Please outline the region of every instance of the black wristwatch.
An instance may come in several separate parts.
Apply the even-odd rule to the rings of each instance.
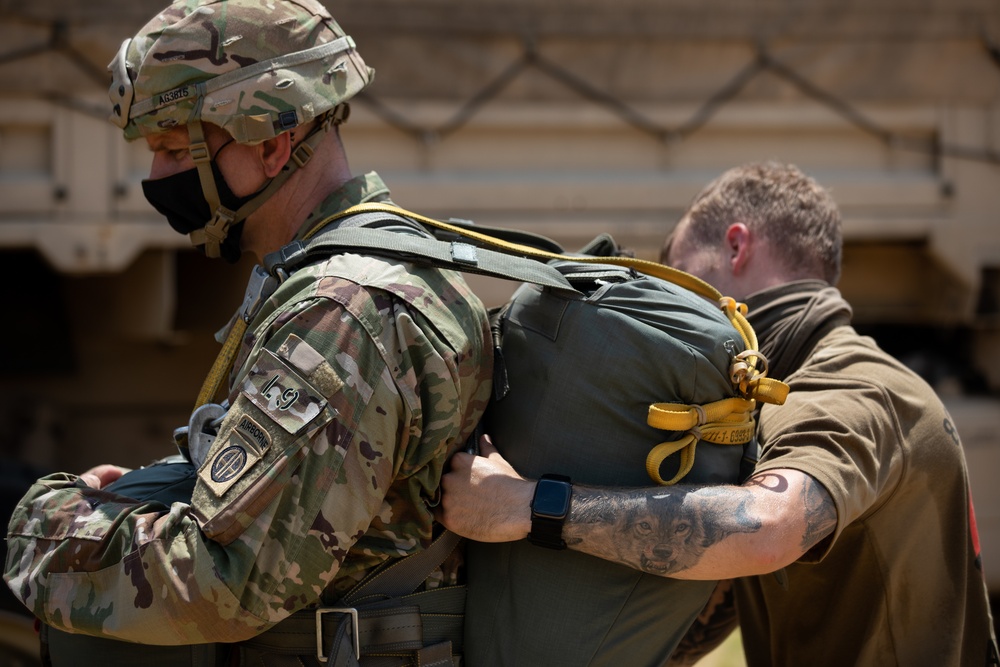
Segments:
[[[532,544],[553,549],[566,549],[566,544],[562,537],[562,531],[565,520],[568,516],[572,494],[572,486],[570,478],[562,475],[546,474],[537,481],[531,505],[531,531],[526,539]]]

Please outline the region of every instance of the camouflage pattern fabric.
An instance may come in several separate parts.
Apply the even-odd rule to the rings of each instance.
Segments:
[[[126,41],[110,66],[113,81],[109,91],[113,106],[110,120],[123,129],[127,141],[199,120],[222,126],[240,143],[257,143],[313,119],[364,89],[374,79],[374,71],[365,65],[354,44],[322,5],[314,0],[275,3],[269,0],[177,0],[144,26],[133,39]]]
[[[200,472],[191,504],[140,503],[81,485],[73,475],[57,474],[39,480],[20,503],[10,522],[5,577],[16,596],[44,621],[60,629],[153,644],[231,642],[249,638],[310,604],[332,601],[378,563],[419,550],[430,542],[433,518],[427,502],[435,496],[446,457],[459,448],[483,412],[489,396],[492,360],[486,312],[458,274],[357,255],[342,255],[301,268],[283,283],[251,324],[235,366],[230,393],[232,407]],[[317,221],[347,204],[388,197],[379,177],[370,173],[330,196],[312,218]]]

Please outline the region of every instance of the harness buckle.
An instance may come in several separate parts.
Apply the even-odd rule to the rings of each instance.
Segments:
[[[188,147],[190,155],[196,164],[210,161],[211,156],[206,142],[202,141],[193,143]]]
[[[312,146],[307,143],[302,143],[291,153],[291,158],[297,165],[300,168],[305,166],[313,156],[315,152]]]
[[[317,653],[317,660],[322,663],[328,662],[328,657],[324,654],[323,645],[323,628],[322,615],[328,613],[336,613],[349,614],[351,619],[355,658],[359,661],[361,653],[359,637],[358,612],[356,608],[344,607],[327,607],[315,609],[316,629]]]
[[[189,460],[197,467],[201,467],[207,457],[213,443],[218,435],[218,429],[227,413],[228,409],[219,404],[210,403],[199,406],[193,413],[190,418],[187,432]]]
[[[248,324],[256,315],[263,304],[274,292],[278,285],[278,281],[259,265],[255,265],[251,274],[240,310],[240,316]]]

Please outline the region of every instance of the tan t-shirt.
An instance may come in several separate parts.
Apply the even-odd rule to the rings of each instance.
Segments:
[[[757,471],[787,467],[810,474],[830,492],[839,515],[834,535],[782,572],[737,581],[736,597],[749,665],[822,666],[982,666],[996,653],[986,589],[970,523],[970,495],[965,460],[953,421],[930,387],[916,375],[846,325],[826,334],[802,367],[787,378],[791,391],[785,406],[764,406],[760,416],[761,459]]]

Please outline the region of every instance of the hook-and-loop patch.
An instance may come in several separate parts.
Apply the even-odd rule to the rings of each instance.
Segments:
[[[317,391],[293,369],[274,353],[265,349],[246,377],[241,388],[241,393],[290,434],[295,435],[303,431],[310,422],[323,411],[327,403],[327,399]]]
[[[221,434],[226,440],[224,445],[213,447],[211,455],[198,474],[215,495],[221,497],[259,462],[265,458],[273,445],[281,449],[305,431],[313,421],[327,409],[327,398],[303,377],[297,370],[271,351],[264,349],[243,381],[228,432]],[[241,401],[248,401],[257,409],[238,409]]]

